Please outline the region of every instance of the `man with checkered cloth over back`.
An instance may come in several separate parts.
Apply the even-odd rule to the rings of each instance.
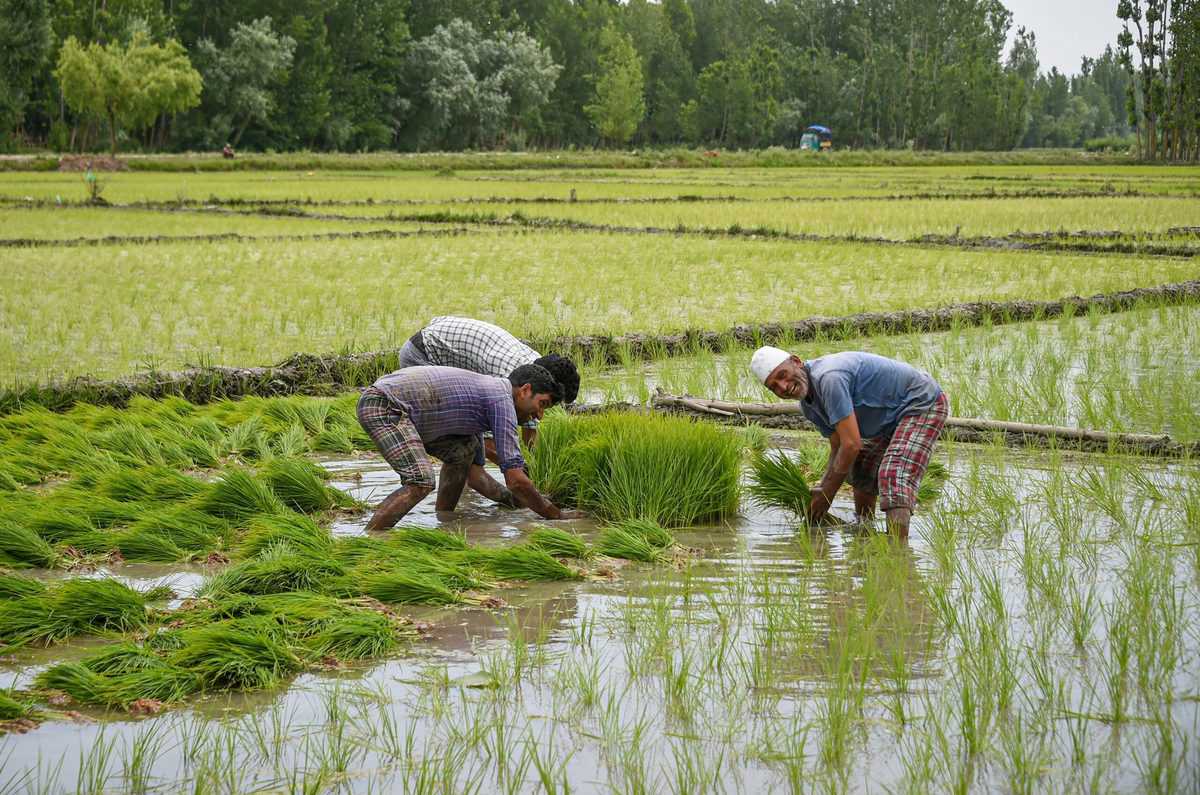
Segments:
[[[562,403],[573,403],[578,394],[580,379],[576,366],[569,358],[553,354],[543,356],[500,327],[481,320],[456,316],[438,316],[412,336],[400,350],[400,368],[431,365],[453,367],[500,378],[507,378],[521,365],[536,364],[546,369],[562,386]],[[494,442],[488,437],[479,449],[476,463],[482,467],[485,457],[496,463]],[[526,445],[533,446],[538,423],[535,419],[522,423],[522,438]]]
[[[856,514],[861,521],[874,516],[877,498],[890,529],[906,539],[918,487],[929,463],[931,453],[948,417],[948,399],[933,377],[902,362],[866,352],[834,353],[807,361],[778,348],[764,345],[753,354],[750,367],[757,378],[779,398],[799,400],[803,413],[831,443],[827,469],[813,492],[807,519],[815,524],[825,516],[836,493],[848,478],[853,490]]]

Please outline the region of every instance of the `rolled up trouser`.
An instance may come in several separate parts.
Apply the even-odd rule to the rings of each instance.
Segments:
[[[852,467],[848,480],[855,489],[879,496],[881,510],[886,511],[895,508],[914,508],[917,490],[928,466],[933,448],[943,429],[948,415],[948,398],[942,392],[928,410],[901,417],[891,435],[866,440]]]
[[[471,435],[452,435],[440,437],[425,444],[405,411],[394,404],[379,390],[369,386],[362,394],[357,404],[357,414],[360,424],[372,439],[385,459],[400,476],[402,484],[432,488],[437,484],[433,466],[428,455],[433,455],[449,466],[467,468],[475,458],[479,445],[478,437]]]

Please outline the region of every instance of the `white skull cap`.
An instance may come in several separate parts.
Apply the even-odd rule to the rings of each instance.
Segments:
[[[763,346],[755,351],[751,360],[750,367],[756,378],[765,385],[766,380],[779,365],[791,357],[790,353],[777,347]]]

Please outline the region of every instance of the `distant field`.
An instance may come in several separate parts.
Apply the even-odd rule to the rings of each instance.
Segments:
[[[102,173],[104,206],[83,206],[84,184],[80,174],[0,172],[0,245],[5,245],[6,283],[0,294],[0,369],[5,386],[77,375],[118,376],[148,365],[171,368],[187,363],[266,364],[295,353],[395,347],[432,315],[450,312],[481,316],[526,335],[706,329],[880,310],[926,308],[973,300],[1050,299],[1195,279],[1200,169],[1111,165],[868,165],[861,167],[638,169],[588,168],[430,172],[396,170]],[[1051,250],[976,250],[956,238],[1051,234]],[[628,227],[630,232],[586,232],[536,225],[539,219]],[[747,239],[756,230],[831,237],[827,242]],[[677,228],[694,234],[645,235],[637,227]],[[844,241],[851,236],[889,238],[899,246]],[[233,234],[240,238],[191,242],[180,238]],[[81,238],[114,238],[97,245],[67,245]],[[511,221],[508,227],[470,224],[491,218]],[[933,246],[918,241],[926,235],[950,236]],[[35,248],[12,247],[21,240],[38,240]]]

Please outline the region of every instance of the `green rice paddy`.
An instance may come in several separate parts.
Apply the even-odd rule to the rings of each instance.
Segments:
[[[828,448],[817,436],[734,429],[647,414],[548,415],[528,460],[535,482],[588,519],[553,524],[468,494],[452,517],[423,502],[394,533],[365,535],[369,511],[399,483],[354,420],[355,394],[213,401],[134,398],[127,406],[13,407],[0,426],[0,792],[680,792],[1193,792],[1200,788],[1200,476],[1195,461],[940,442],[906,543],[857,524],[809,529],[798,517]],[[493,320],[521,334],[671,332],[983,300],[1052,299],[1193,280],[1200,170],[1087,164],[796,168],[381,172],[122,173],[104,176],[107,207],[84,207],[78,174],[0,172],[0,231],[8,277],[0,295],[0,369],[5,387],[197,364],[264,365],[297,353],[394,349],[430,316],[453,311]],[[834,349],[866,349],[915,363],[945,386],[955,415],[1199,438],[1198,307],[1187,301],[1023,323],[784,343],[805,358]],[[582,400],[648,403],[655,389],[733,400],[774,399],[749,377],[747,347],[606,365],[585,361]],[[537,222],[541,217],[632,228],[583,232]],[[476,212],[510,219],[502,226],[463,223]],[[836,497],[833,514],[853,520],[849,491]],[[1007,244],[1046,239],[1061,245],[1039,251]],[[1001,237],[1006,245],[980,249],[966,238]],[[785,240],[778,232],[823,235],[824,240]],[[236,240],[179,240],[235,232]]]

